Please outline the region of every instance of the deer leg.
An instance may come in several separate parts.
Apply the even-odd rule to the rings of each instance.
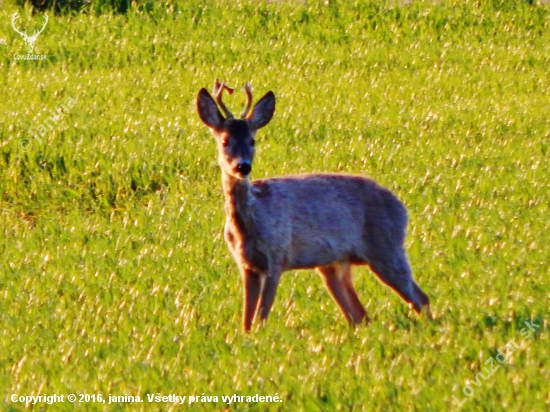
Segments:
[[[403,249],[395,253],[389,261],[374,260],[368,263],[371,268],[383,283],[391,287],[402,299],[411,304],[414,310],[419,314],[424,307],[429,316],[429,298],[420,288],[415,282],[412,276],[410,267]]]
[[[332,296],[342,311],[347,321],[351,324],[361,323],[366,318],[366,312],[356,295],[355,290],[351,282],[351,270],[349,270],[349,263],[337,264],[317,268],[323,279],[325,285]],[[345,266],[348,266],[348,270],[345,270]]]
[[[342,265],[341,269],[343,273],[343,283],[349,297],[349,301],[353,307],[359,321],[355,323],[368,323],[369,319],[366,311],[364,307],[360,301],[353,284],[351,266],[348,262]]]
[[[257,309],[262,287],[262,275],[249,269],[243,269],[244,291],[244,302],[243,325],[244,332],[250,331]]]
[[[262,290],[260,300],[258,306],[258,310],[260,317],[261,321],[266,321],[270,312],[271,308],[273,304],[277,289],[281,274],[281,271],[271,271],[265,280]]]
[[[422,290],[414,280],[413,281],[413,286],[417,295],[420,296],[420,299],[422,303],[421,311],[424,311],[425,315],[429,318],[431,319],[432,317],[430,309],[430,301],[428,297]]]

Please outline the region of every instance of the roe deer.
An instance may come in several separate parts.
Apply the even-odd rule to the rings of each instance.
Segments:
[[[350,324],[368,323],[367,314],[357,295],[352,282],[351,265],[369,265],[381,281],[393,289],[419,314],[424,307],[429,316],[429,299],[413,279],[404,247],[407,211],[394,194],[366,177],[356,175],[316,173],[249,181],[253,158],[256,132],[270,122],[275,110],[275,96],[270,90],[258,101],[251,112],[252,96],[250,84],[246,84],[247,103],[240,119],[234,118],[221,99],[224,90],[231,94],[234,90],[216,79],[213,92],[214,98],[203,88],[198,92],[197,107],[200,117],[216,139],[224,193],[226,220],[224,234],[230,250],[243,275],[244,285],[244,302],[243,329],[248,332],[257,316],[265,322],[272,306],[281,274],[285,270],[315,268],[320,273],[327,288]]]

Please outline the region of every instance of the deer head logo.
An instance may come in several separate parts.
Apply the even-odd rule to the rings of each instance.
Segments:
[[[17,33],[21,35],[26,44],[27,53],[32,54],[34,49],[35,43],[39,34],[44,30],[49,20],[47,14],[45,14],[45,20],[44,24],[40,30],[36,30],[31,36],[27,35],[26,31],[22,32],[16,27],[16,22],[18,18],[18,12],[15,12],[12,18],[12,27]]]

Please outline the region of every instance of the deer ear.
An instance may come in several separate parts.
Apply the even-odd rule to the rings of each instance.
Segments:
[[[271,120],[273,116],[275,109],[275,97],[272,91],[269,91],[257,102],[251,114],[247,118],[252,129],[259,129],[267,125]]]
[[[207,126],[212,129],[219,130],[222,124],[225,120],[218,108],[217,104],[206,89],[202,88],[199,92],[197,99],[197,107],[198,113],[203,123]]]

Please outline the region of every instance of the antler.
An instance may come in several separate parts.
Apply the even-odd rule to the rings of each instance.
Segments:
[[[224,113],[227,119],[234,118],[233,114],[229,111],[225,105],[222,100],[222,95],[224,90],[227,90],[228,93],[231,94],[233,93],[234,89],[229,87],[224,83],[220,83],[218,78],[216,79],[213,90],[213,94],[217,103],[220,107]]]
[[[19,31],[17,27],[15,25],[17,20],[19,16],[18,17],[18,12],[15,12],[12,18],[12,26],[15,31],[19,34],[24,37],[28,37],[28,34],[27,36],[26,31],[24,32]]]
[[[43,26],[39,31],[35,31],[32,37],[38,36],[45,28],[49,20],[49,18],[47,14],[45,14],[45,21]]]
[[[244,90],[247,96],[247,101],[246,105],[244,109],[241,113],[241,118],[246,118],[251,107],[252,103],[252,91],[251,84],[247,82],[246,84],[245,82]]]

